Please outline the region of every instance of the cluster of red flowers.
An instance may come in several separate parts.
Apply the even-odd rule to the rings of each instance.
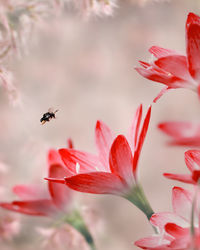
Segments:
[[[185,162],[191,174],[176,174],[166,173],[163,175],[167,178],[194,185],[194,191],[192,192],[176,186],[172,190],[172,200],[173,212],[155,213],[151,207],[144,193],[138,178],[138,163],[142,148],[147,132],[150,120],[151,112],[151,105],[148,109],[142,122],[142,105],[140,105],[136,111],[132,124],[126,136],[120,134],[116,136],[106,124],[101,121],[97,121],[95,129],[95,139],[98,153],[96,155],[73,149],[71,142],[67,148],[56,150],[50,150],[48,156],[48,169],[49,175],[46,179],[48,182],[48,191],[41,191],[39,187],[19,185],[12,189],[21,199],[10,203],[0,203],[0,206],[6,209],[26,214],[38,216],[54,216],[60,213],[70,214],[69,210],[69,206],[71,202],[72,189],[80,192],[96,194],[110,194],[120,196],[130,201],[142,211],[147,217],[152,226],[155,231],[154,235],[136,241],[135,245],[143,249],[158,249],[162,250],[169,249],[183,250],[194,249],[200,249],[200,213],[199,209],[200,197],[200,191],[199,187],[200,183],[200,150],[190,150],[185,153]],[[188,88],[196,92],[200,97],[200,17],[190,12],[186,22],[186,48],[187,56],[183,55],[171,50],[165,49],[155,46],[150,48],[150,52],[157,58],[153,63],[139,62],[143,68],[135,68],[144,77],[151,80],[165,84],[166,86],[158,96],[156,100],[167,90],[174,88]],[[165,122],[158,125],[161,130],[173,138],[171,145],[200,146],[200,125],[187,122]],[[66,221],[73,226],[72,220],[66,219]],[[89,233],[85,228],[88,238]],[[75,228],[82,232],[80,228]],[[94,246],[92,242],[92,250]]]

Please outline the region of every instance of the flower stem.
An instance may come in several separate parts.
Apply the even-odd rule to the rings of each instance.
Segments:
[[[66,222],[76,229],[79,233],[80,232],[85,239],[89,246],[90,246],[91,250],[96,250],[96,249],[93,238],[86,225],[83,218],[82,217],[80,213],[76,210],[75,210],[70,214],[65,217],[65,222]]]
[[[130,201],[133,204],[143,212],[146,216],[149,221],[151,217],[154,213],[153,209],[151,208],[150,204],[147,199],[143,190],[142,186],[138,184],[137,183],[129,193],[124,195],[123,197]],[[153,226],[154,231],[157,233],[157,229]]]

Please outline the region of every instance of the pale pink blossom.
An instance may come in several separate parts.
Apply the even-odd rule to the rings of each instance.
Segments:
[[[84,0],[80,1],[72,0],[71,2],[74,4],[77,9],[79,9],[83,15],[83,16],[87,17],[94,16],[108,16],[113,15],[113,10],[116,6],[116,0]]]
[[[199,239],[200,235],[199,220],[199,211],[198,204],[200,199],[198,191],[196,198],[194,193],[179,187],[174,187],[172,191],[172,200],[173,212],[162,212],[153,214],[150,220],[150,222],[153,226],[157,228],[158,232],[159,233],[139,240],[135,242],[135,245],[143,249],[162,250],[170,249],[179,250],[187,250],[200,249]],[[196,202],[196,206],[193,207],[194,200]],[[192,213],[195,216],[192,219]]]
[[[37,231],[43,238],[41,245],[42,249],[51,250],[59,249],[60,250],[64,250],[68,249],[73,250],[88,250],[90,249],[88,245],[82,235],[76,230],[68,224],[62,224],[62,225],[58,227],[42,228],[37,228]]]
[[[103,220],[99,210],[97,208],[86,206],[82,206],[80,210],[80,212],[83,218],[84,218],[84,223],[85,221],[86,225],[90,231],[93,237],[95,238],[99,236],[105,229],[104,220]]]
[[[0,218],[0,240],[10,240],[20,232],[20,228],[21,226],[20,221],[18,217],[10,214],[8,216],[8,214],[6,215],[1,215]]]
[[[20,94],[14,83],[14,80],[12,72],[7,70],[6,68],[2,67],[0,67],[0,86],[2,86],[5,90],[7,93],[9,101],[13,106],[20,106],[22,105],[22,101],[20,95]]]

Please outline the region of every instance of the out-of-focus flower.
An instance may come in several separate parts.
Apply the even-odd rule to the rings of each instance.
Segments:
[[[20,219],[19,217],[15,215],[11,215],[6,213],[1,213],[0,218],[0,241],[9,240],[10,240],[20,232],[20,227],[21,227],[20,223]],[[2,161],[0,161],[0,198],[1,200],[5,198],[6,194],[5,182],[8,181],[8,167],[6,163]]]
[[[156,57],[156,60],[151,63],[140,61],[142,68],[136,67],[137,72],[147,79],[165,84],[166,86],[154,101],[155,101],[166,91],[170,89],[181,88],[187,88],[197,92],[200,97],[200,83],[199,85],[200,76],[200,17],[192,13],[189,13],[186,23],[186,48],[187,56],[178,53],[174,51],[165,49],[155,46],[151,47],[149,51]]]
[[[116,0],[82,0],[78,1],[74,0],[70,0],[70,2],[74,4],[77,9],[86,17],[95,16],[105,16],[113,15],[113,10],[115,6],[116,8]]]
[[[82,216],[84,219],[85,223],[90,230],[91,233],[94,238],[95,238],[100,235],[102,231],[106,231],[103,229],[105,229],[104,225],[104,221],[100,215],[100,214],[97,208],[86,206],[82,206],[80,210],[80,212]]]
[[[82,0],[78,1],[74,0],[20,0],[0,0],[0,83],[4,88],[8,94],[9,99],[13,105],[21,104],[18,91],[16,87],[8,74],[11,75],[8,70],[9,66],[9,62],[8,58],[12,57],[22,58],[29,50],[29,44],[32,39],[33,41],[34,33],[35,28],[46,28],[50,21],[54,20],[55,16],[57,16],[58,10],[65,9],[64,6],[65,2],[70,2],[77,7],[84,16],[89,17],[93,15],[112,15],[113,9],[116,5],[114,0]]]
[[[137,206],[150,218],[153,212],[148,203],[138,182],[137,171],[138,162],[141,151],[148,128],[151,112],[151,106],[148,110],[141,127],[141,131],[139,132],[142,115],[142,105],[140,105],[137,110],[127,139],[124,135],[119,135],[115,138],[109,128],[102,121],[97,121],[95,133],[97,146],[99,154],[98,156],[72,149],[60,149],[59,151],[62,159],[66,167],[72,172],[73,176],[61,179],[57,178],[46,178],[52,182],[62,183],[77,191],[96,194],[113,194],[125,197]]]
[[[21,106],[22,104],[22,103],[21,99],[20,94],[16,87],[15,88],[14,80],[12,72],[9,71],[5,68],[4,67],[0,67],[0,85],[4,88],[8,95],[9,102],[14,106]]]
[[[20,227],[21,227],[19,218],[15,216],[11,215],[6,215],[4,214],[0,216],[0,240],[10,240],[20,232]]]
[[[200,146],[200,125],[199,123],[185,122],[175,122],[171,121],[173,122],[163,122],[159,124],[158,123],[158,128],[163,132],[172,138],[172,141],[170,141],[170,145],[192,146]]]
[[[133,4],[137,4],[141,6],[144,6],[148,4],[149,3],[157,3],[168,2],[171,0],[126,0],[128,3]]]
[[[185,152],[185,162],[188,168],[191,173],[189,174],[178,174],[164,173],[164,176],[170,179],[177,180],[185,183],[196,184],[198,183],[200,175],[200,151],[198,150],[190,150]]]
[[[44,238],[41,246],[43,250],[44,249],[52,250],[56,249],[63,250],[67,249],[74,250],[80,250],[80,245],[82,250],[88,250],[90,249],[82,235],[76,230],[71,226],[68,224],[64,224],[60,226],[55,228],[37,228],[38,233]]]
[[[50,5],[50,1],[44,1],[34,0],[28,1],[24,0],[16,1],[11,0],[9,1],[1,0],[0,3],[0,83],[4,88],[8,94],[9,100],[14,105],[21,105],[21,103],[18,91],[14,83],[12,73],[7,69],[8,67],[6,60],[7,60],[8,56],[16,56],[20,57],[26,53],[28,49],[27,43],[29,43],[33,29],[37,24],[43,20],[44,16],[49,13]]]
[[[8,178],[8,166],[5,162],[1,161],[0,162],[0,200],[4,199],[6,195],[6,191],[5,184],[8,179],[7,176]]]
[[[41,186],[31,185],[18,185],[13,188],[13,192],[18,195],[21,200],[14,201],[9,203],[3,202],[0,203],[0,206],[5,209],[24,214],[35,216],[47,216],[51,218],[54,216],[56,217],[60,216],[62,218],[58,221],[56,221],[55,225],[49,230],[50,234],[47,243],[52,237],[52,244],[58,244],[54,246],[59,247],[64,237],[69,237],[70,234],[73,238],[73,234],[66,231],[70,231],[73,232],[75,228],[78,231],[75,233],[82,237],[81,238],[85,238],[85,240],[92,249],[94,248],[94,242],[92,237],[86,225],[82,215],[75,209],[71,211],[70,206],[71,202],[71,196],[72,190],[65,185],[58,183],[48,182],[48,190],[43,190]],[[48,157],[48,170],[49,178],[63,178],[71,175],[68,169],[64,166],[59,154],[56,150],[49,150]],[[66,225],[62,228],[63,223],[67,223],[74,228],[69,230],[66,228],[72,228]],[[73,145],[71,140],[68,140],[68,147],[72,148]],[[72,239],[67,241],[65,246],[65,248],[67,244],[71,244],[75,241]],[[57,228],[52,228],[55,226]]]
[[[10,203],[0,203],[0,207],[17,212],[37,216],[51,216],[66,209],[69,203],[71,190],[65,186],[55,183],[48,183],[48,190],[42,190],[40,186],[32,185],[18,185],[13,188],[13,192],[19,196],[22,199],[18,201],[14,201]],[[68,171],[63,165],[61,161],[58,153],[54,150],[50,150],[48,155],[49,173],[49,177],[59,178],[67,176]]]
[[[150,222],[154,227],[156,227],[159,233],[155,235],[141,239],[135,242],[135,245],[143,249],[162,250],[172,249],[177,250],[187,250],[198,249],[200,248],[199,239],[200,234],[199,221],[199,213],[198,206],[193,207],[193,203],[196,198],[197,204],[199,201],[199,193],[197,197],[191,192],[179,187],[174,187],[172,191],[172,199],[173,213],[167,212],[156,213],[151,217]]]

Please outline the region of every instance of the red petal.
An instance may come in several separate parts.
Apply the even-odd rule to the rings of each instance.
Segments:
[[[188,221],[190,221],[191,214],[191,210],[193,197],[192,193],[180,187],[174,187],[172,191],[172,203],[174,212]]]
[[[177,139],[169,143],[171,145],[185,146],[196,147],[200,147],[200,137],[192,137],[190,138],[183,138]]]
[[[52,182],[48,182],[49,191],[53,201],[58,208],[62,209],[69,203],[71,196],[71,190],[65,185]],[[52,178],[62,178],[66,177],[66,172],[61,165],[57,164],[53,164],[55,165],[51,165],[49,169],[49,177]]]
[[[41,185],[17,185],[13,187],[13,192],[19,197],[24,200],[35,200],[48,198],[49,196],[47,192],[45,190],[41,189]]]
[[[77,174],[76,169],[76,164],[78,163],[80,166],[80,173],[95,171],[97,167],[99,169],[102,170],[102,167],[104,171],[104,167],[101,165],[100,164],[99,159],[97,156],[87,153],[72,149],[60,149],[59,152],[63,161],[65,165],[73,174]]]
[[[171,89],[171,88],[167,86],[168,87],[164,87],[154,99],[153,102],[156,103],[167,91]]]
[[[191,172],[195,170],[200,170],[200,151],[198,150],[187,150],[189,151],[185,152],[185,161],[188,168]]]
[[[159,124],[158,123],[158,128],[162,130],[166,134],[175,138],[185,138],[189,137],[190,138],[193,136],[200,136],[200,126],[199,124],[195,124],[190,122],[164,122]]]
[[[138,139],[137,146],[137,147],[134,153],[133,160],[133,171],[135,177],[136,174],[137,166],[139,158],[143,144],[145,139],[149,124],[151,113],[151,106],[150,106],[145,117],[141,131]]]
[[[165,226],[165,228],[166,232],[170,234],[171,235],[176,238],[181,237],[188,236],[189,232],[189,228],[184,228],[177,225],[173,223],[167,223]]]
[[[142,67],[146,69],[147,68],[151,67],[151,64],[148,63],[143,61],[139,61],[139,63]]]
[[[200,170],[194,170],[192,173],[192,179],[197,183],[200,178]]]
[[[141,120],[142,116],[142,103],[137,109],[131,126],[128,137],[131,148],[134,152],[135,149],[138,141],[138,136],[140,125]]]
[[[171,55],[174,55],[178,53],[172,50],[166,49],[156,46],[152,46],[149,50],[149,52],[155,56],[157,58],[163,57]]]
[[[195,14],[191,12],[188,14],[188,15],[186,23],[186,28],[188,28],[191,24],[195,24],[200,25],[200,17]]]
[[[200,18],[196,15],[192,13],[191,12],[188,16],[188,18],[186,24],[186,39],[187,51],[189,67],[190,74],[196,79],[199,80],[200,78]]]
[[[125,180],[128,185],[131,186],[134,184],[134,179],[132,169],[132,160],[133,162],[132,153],[130,147],[126,139],[123,135],[119,135],[114,141],[111,148],[110,153],[109,159],[111,172],[121,177]]]
[[[187,234],[182,237],[179,237],[177,240],[177,238],[173,240],[172,241],[170,245],[169,244],[169,249],[176,249],[183,250],[181,249],[188,250],[189,248],[189,246],[191,242],[191,239],[189,229],[187,233]],[[198,249],[197,247],[196,249]]]
[[[59,179],[55,178],[44,178],[44,180],[50,181],[55,183],[64,184],[65,184],[65,182],[64,178]]]
[[[141,75],[146,78],[153,81],[159,82],[166,85],[170,87],[177,88],[176,86],[177,82],[182,80],[172,75],[170,75],[164,72],[160,72],[154,68],[153,67],[146,69],[135,67],[136,71]]]
[[[159,228],[161,234],[164,228],[167,223],[174,223],[180,226],[186,227],[189,226],[189,222],[188,222],[179,216],[174,213],[167,212],[163,212],[159,213],[153,214],[150,220],[151,224]]]
[[[67,148],[71,149],[74,148],[73,143],[73,142],[70,137],[67,141]]]
[[[161,250],[170,249],[166,246],[170,244],[170,241],[167,240],[163,238],[164,237],[160,235],[156,235],[154,236],[146,237],[136,241],[134,244],[139,247],[143,249],[150,249],[148,250],[152,249]]]
[[[109,152],[114,138],[111,131],[107,125],[100,121],[97,121],[96,125],[95,134],[96,140],[96,144],[98,149],[99,155],[99,157],[102,163],[106,168],[108,171],[109,169]]]
[[[37,200],[33,201],[14,201],[11,203],[0,203],[0,206],[5,209],[21,213],[30,215],[39,216],[46,216],[51,215],[56,211],[55,207],[52,202],[53,201],[47,200]]]
[[[154,62],[156,65],[167,72],[168,72],[175,76],[184,80],[186,80],[185,85],[187,86],[192,84],[188,82],[192,80],[192,79],[190,74],[188,70],[187,64],[187,60],[185,56],[179,55],[172,55],[168,56],[160,58]]]
[[[178,174],[165,173],[163,174],[166,178],[179,181],[186,183],[193,184],[195,184],[195,183],[190,175]]]
[[[48,165],[55,164],[59,164],[63,165],[63,163],[59,154],[57,150],[52,149],[48,151]]]
[[[120,178],[117,176],[111,173],[101,172],[90,172],[92,173],[83,174],[79,174],[65,179],[67,185],[71,188],[77,191],[81,192],[97,194],[122,194],[125,188],[122,183]]]

